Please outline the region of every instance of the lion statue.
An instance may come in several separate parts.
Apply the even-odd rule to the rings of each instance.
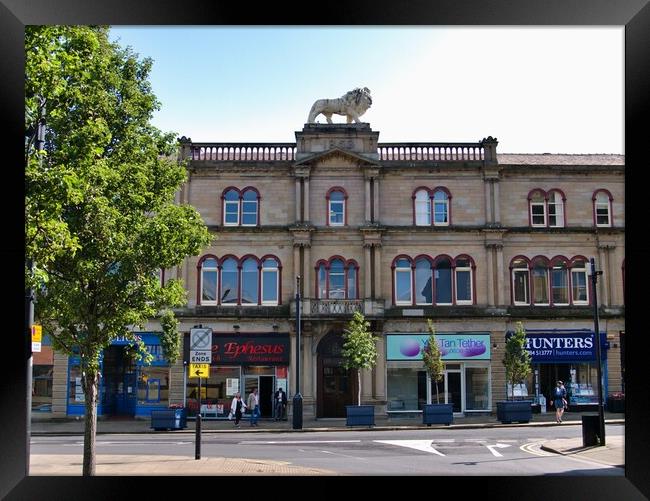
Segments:
[[[333,123],[331,119],[332,114],[343,115],[347,116],[347,123],[351,123],[353,119],[356,123],[360,123],[359,116],[363,115],[372,104],[372,100],[370,95],[370,91],[366,86],[362,89],[358,88],[348,92],[342,97],[334,99],[321,99],[316,101],[311,108],[308,119],[308,123],[315,123],[315,119],[319,114],[323,114],[326,118],[329,124]]]

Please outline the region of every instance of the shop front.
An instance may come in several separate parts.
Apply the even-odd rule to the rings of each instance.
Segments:
[[[209,378],[201,380],[201,416],[207,418],[227,419],[233,397],[239,391],[245,403],[253,388],[258,388],[261,417],[274,418],[273,395],[281,387],[286,393],[288,389],[288,368],[290,361],[290,342],[288,333],[260,333],[248,334],[216,333],[212,332],[212,359]],[[185,406],[190,417],[195,417],[199,410],[199,381],[195,378],[189,378],[186,369]],[[186,335],[184,345],[185,361],[189,360],[189,337]]]
[[[119,338],[103,351],[100,360],[99,395],[97,409],[97,416],[142,417],[149,417],[152,410],[167,409],[169,400],[169,365],[164,359],[158,333],[138,333],[148,352],[154,357],[149,365],[135,357],[135,348],[130,340]],[[68,380],[67,415],[83,415],[85,411],[85,400],[81,380],[81,369],[78,357],[71,356],[68,360]]]
[[[475,413],[486,413],[491,411],[491,395],[490,334],[486,332],[464,332],[448,333],[435,333],[444,364],[443,379],[435,385],[428,377],[422,361],[422,351],[428,339],[429,333],[390,333],[386,335],[387,381],[387,413],[394,414],[420,412],[425,404],[434,403],[452,403],[454,414]]]
[[[533,370],[525,385],[520,385],[515,392],[515,396],[532,397],[540,404],[541,410],[551,411],[549,400],[558,380],[563,381],[567,392],[567,399],[570,411],[576,412],[597,410],[598,400],[598,381],[596,360],[597,356],[594,332],[587,329],[560,329],[542,330],[526,329],[526,349],[531,355]],[[607,353],[609,346],[605,333],[600,332],[603,386],[603,393],[607,396]]]

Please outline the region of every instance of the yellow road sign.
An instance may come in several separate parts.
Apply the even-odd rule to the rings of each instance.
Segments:
[[[32,341],[34,342],[38,342],[38,343],[42,342],[42,326],[40,325],[32,325]]]
[[[189,363],[189,378],[209,378],[209,364],[195,364]]]

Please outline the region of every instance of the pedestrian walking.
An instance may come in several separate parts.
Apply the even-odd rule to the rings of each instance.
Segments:
[[[241,398],[240,392],[237,392],[234,397],[231,403],[231,412],[234,416],[235,419],[234,424],[235,427],[239,428],[239,423],[242,417],[243,412],[246,408],[246,405]]]
[[[556,415],[556,421],[558,424],[562,423],[562,416],[564,412],[567,405],[566,397],[567,393],[562,381],[558,380],[551,399],[551,405],[555,405]]]
[[[249,395],[247,402],[248,409],[251,411],[250,420],[250,427],[258,426],[258,422],[260,414],[259,397],[257,388],[253,388],[253,389]]]
[[[279,421],[279,420],[283,419],[284,414],[284,410],[287,403],[287,399],[286,394],[281,387],[275,392],[274,398],[275,412],[275,421]]]

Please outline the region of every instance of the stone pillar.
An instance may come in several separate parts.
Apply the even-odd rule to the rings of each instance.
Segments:
[[[375,293],[376,297],[380,298],[384,297],[381,286],[381,270],[382,272],[381,263],[381,244],[374,244],[375,260],[374,274],[375,280]]]
[[[373,223],[380,223],[380,217],[379,210],[380,206],[379,201],[379,176],[375,176],[373,181],[374,185],[373,193],[374,195],[373,199],[374,209],[374,214]]]
[[[604,272],[599,278],[598,283],[599,289],[598,291],[599,295],[598,300],[599,306],[610,306],[609,291],[609,284],[610,280],[607,265],[607,246],[599,246],[598,251],[599,257],[596,263],[596,269]]]
[[[377,361],[374,372],[375,381],[374,382],[374,398],[379,401],[386,401],[386,395],[385,381],[386,375],[386,348],[385,337],[383,332],[376,333]]]
[[[485,248],[486,264],[487,290],[487,298],[488,306],[493,307],[495,306],[494,281],[494,271],[493,248],[493,244],[486,244]]]
[[[491,201],[492,197],[491,192],[491,180],[488,179],[484,179],[485,203],[485,220],[487,224],[494,222],[492,216],[492,211],[491,207],[492,207]]]
[[[313,372],[313,359],[312,354],[313,336],[311,332],[307,333],[304,328],[301,333],[302,347],[302,357],[301,364],[302,368],[301,372],[302,390],[303,396],[305,400],[309,399],[312,400],[314,395],[313,386],[313,380],[312,376]]]
[[[294,290],[296,277],[300,275],[300,244],[294,242],[293,255],[294,253],[293,259],[294,257],[293,270],[294,272],[291,278],[291,285],[293,292],[293,296],[295,296],[296,290]]]
[[[503,245],[499,244],[495,244],[496,262],[496,283],[497,291],[496,304],[499,306],[505,305],[504,290],[504,274],[503,251]],[[496,182],[494,186],[497,186]]]
[[[290,346],[291,354],[290,359],[289,376],[287,392],[288,400],[288,405],[291,405],[292,398],[295,393],[296,385],[296,356],[297,352],[296,345],[296,335],[295,328],[292,328],[290,335]]]
[[[492,198],[494,218],[493,222],[500,225],[500,184],[498,179],[492,180],[493,186],[493,200]],[[498,303],[501,304],[503,303]]]
[[[311,261],[311,246],[306,244],[304,246],[304,276],[302,277],[303,287],[303,297],[307,298],[311,297],[312,292],[312,288],[311,280],[313,267]]]
[[[295,219],[296,223],[302,222],[301,221],[301,178],[297,176],[295,178]]]
[[[365,221],[370,223],[371,219],[371,211],[370,209],[372,201],[371,200],[370,181],[370,177],[365,177]]]
[[[612,245],[608,245],[606,252],[606,268],[602,267],[607,270],[607,285],[609,301],[609,305],[616,305],[621,304],[621,301],[618,301],[618,297],[615,276],[614,262],[618,260],[615,259],[616,254],[615,251],[616,247]]]
[[[371,244],[364,244],[365,263],[364,272],[364,298],[371,298],[371,280],[372,276],[371,263]]]
[[[310,188],[309,177],[304,177],[304,222],[310,222]]]

